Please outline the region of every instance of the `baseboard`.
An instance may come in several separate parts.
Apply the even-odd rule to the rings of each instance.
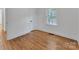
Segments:
[[[31,31],[41,31],[49,33],[53,35],[55,35],[63,37],[70,39],[76,40],[74,38],[70,37],[67,36],[60,33],[54,32],[50,32],[43,30],[36,29]]]
[[[14,35],[10,35],[8,36],[7,34],[7,40],[11,40],[18,37],[22,36],[29,33],[30,32],[32,31],[29,31],[27,32],[16,33],[18,34],[15,33]]]

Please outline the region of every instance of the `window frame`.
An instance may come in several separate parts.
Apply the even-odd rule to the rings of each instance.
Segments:
[[[47,24],[50,25],[57,25],[57,13],[55,12],[57,12],[55,8],[48,8],[47,13]],[[52,19],[52,20],[51,21],[51,19]]]

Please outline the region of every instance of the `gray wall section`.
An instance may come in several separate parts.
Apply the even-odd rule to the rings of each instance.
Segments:
[[[38,27],[37,25],[36,29],[42,30],[53,33],[63,36],[70,38],[71,38],[79,40],[79,39],[77,39],[78,31],[78,18],[79,20],[78,15],[79,17],[78,13],[78,9],[70,8],[60,8],[58,9],[57,7],[57,19],[58,25],[57,26],[47,25],[47,9],[39,9],[37,15],[38,19],[37,17],[37,21]]]
[[[78,23],[77,27],[78,26],[77,38],[78,41],[79,39],[79,7],[78,9],[78,20],[77,25]]]
[[[6,18],[7,22],[6,20],[7,25],[6,23],[7,29],[7,33],[8,39],[10,39],[23,35],[27,33],[30,29],[28,31],[27,27],[30,27],[26,25],[27,23],[28,18],[32,17],[34,21],[35,16],[34,12],[35,14],[35,9],[27,8],[6,8]],[[34,27],[34,22],[33,25]]]

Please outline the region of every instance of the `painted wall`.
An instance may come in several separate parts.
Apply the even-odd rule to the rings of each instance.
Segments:
[[[19,36],[23,35],[29,32],[30,30],[31,29],[27,29],[31,27],[27,24],[29,20],[27,19],[32,18],[33,22],[35,17],[35,16],[34,12],[35,14],[35,9],[27,8],[10,8],[12,9],[8,8],[4,11],[6,11],[6,21],[7,33],[8,39],[12,39]],[[33,25],[34,26],[36,24],[32,23],[31,26]]]
[[[6,30],[6,26],[5,15],[5,8],[0,8],[0,25],[1,23],[4,30],[5,32]]]
[[[78,30],[77,35],[78,33],[77,38],[79,41],[79,7],[78,10],[78,23],[77,21],[78,25]]]
[[[78,9],[70,8],[72,9],[67,8],[65,9],[61,8],[57,9],[57,17],[58,25],[57,26],[47,25],[47,9],[40,9],[42,8],[38,9],[37,18],[37,25],[38,25],[35,29],[43,30],[44,31],[57,34],[58,35],[60,35],[66,37],[75,39],[79,41],[79,39],[77,39],[78,35],[78,27],[79,29],[78,24],[78,19],[79,19],[78,15],[79,17],[78,13]]]
[[[0,26],[2,23],[2,9],[0,9]]]
[[[8,38],[11,39],[13,38],[27,33],[28,30],[27,29],[26,30],[27,26],[26,24],[28,20],[26,20],[30,17],[34,18],[33,19],[33,25],[32,23],[33,29],[35,29],[42,30],[47,32],[54,33],[58,35],[65,36],[66,37],[75,39],[79,41],[79,25],[78,27],[79,23],[79,19],[78,21],[79,17],[78,18],[79,14],[78,16],[79,13],[79,9],[73,9],[75,8],[69,9],[70,8],[66,9],[68,8],[65,9],[61,8],[57,9],[57,17],[58,25],[56,26],[48,25],[47,22],[47,9],[45,8],[41,8],[43,9],[39,8],[35,9],[36,8],[32,9],[27,8],[23,9],[13,8],[12,9],[8,8],[7,10],[6,8],[6,21],[7,19],[6,23],[8,23],[6,25],[8,33]]]

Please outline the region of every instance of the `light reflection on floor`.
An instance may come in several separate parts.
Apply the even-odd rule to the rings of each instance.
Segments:
[[[53,50],[63,50],[63,48],[62,48],[60,43],[56,41],[56,40],[53,35],[54,40],[53,38],[53,41],[51,37],[48,37],[48,46],[47,44],[48,49]]]

